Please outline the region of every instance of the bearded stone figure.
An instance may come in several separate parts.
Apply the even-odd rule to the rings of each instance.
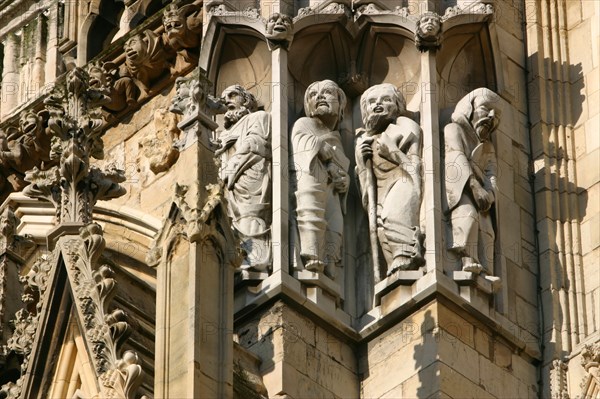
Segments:
[[[296,205],[295,213],[299,236],[299,253],[305,269],[315,272],[324,272],[333,278],[342,258],[343,220],[349,183],[348,169],[350,162],[344,153],[339,128],[346,103],[346,96],[335,82],[328,80],[313,82],[307,89],[304,98],[304,106],[306,117],[302,117],[294,124],[291,135],[291,147]]]
[[[356,167],[363,205],[369,214],[371,241],[376,282],[400,270],[416,269],[424,263],[422,247],[423,236],[419,227],[419,214],[422,196],[421,157],[421,130],[418,124],[409,118],[401,116],[405,111],[405,101],[398,89],[392,84],[385,83],[368,88],[361,97],[361,111],[365,128],[357,130],[356,149]],[[378,260],[378,246],[383,253],[385,264]]]
[[[270,235],[271,213],[270,203],[271,195],[271,127],[270,115],[264,111],[257,111],[257,102],[254,96],[240,85],[234,85],[225,89],[222,94],[222,100],[227,110],[224,116],[224,130],[219,137],[220,148],[215,152],[221,159],[221,176],[226,188],[229,215],[233,221],[233,225],[240,236],[246,256],[242,264],[242,268],[258,271],[267,271],[271,261]]]
[[[485,87],[473,91],[459,101],[451,118],[451,122],[444,128],[445,154],[445,204],[450,226],[449,242],[448,249],[461,258],[462,270],[475,273],[483,272],[491,276],[493,272],[494,242],[495,238],[494,222],[497,185],[497,159],[491,135],[498,126],[500,115],[499,104],[500,96]]]

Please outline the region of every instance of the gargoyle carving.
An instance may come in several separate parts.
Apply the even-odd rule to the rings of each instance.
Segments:
[[[182,60],[184,64],[193,65],[197,64],[199,51],[202,28],[202,20],[201,5],[195,4],[191,4],[179,7],[175,4],[171,4],[166,9],[163,16],[163,28],[164,26],[163,40],[165,44],[177,52],[177,59],[175,64],[175,70],[182,70]]]
[[[149,92],[152,84],[168,70],[170,66],[168,59],[170,58],[166,52],[160,36],[150,30],[145,30],[144,32],[134,35],[126,41],[123,48],[125,52],[125,62],[121,67],[120,76],[133,78],[136,83],[144,93]]]

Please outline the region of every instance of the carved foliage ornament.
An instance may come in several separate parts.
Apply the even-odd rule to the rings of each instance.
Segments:
[[[99,200],[114,198],[124,195],[125,189],[118,184],[125,181],[124,171],[111,166],[103,170],[90,166],[90,158],[102,159],[104,155],[102,138],[103,132],[102,105],[110,102],[110,92],[97,78],[91,79],[88,71],[78,67],[67,75],[66,85],[58,87],[44,102],[49,115],[48,126],[53,135],[50,158],[60,164],[44,171],[36,167],[26,173],[25,180],[31,183],[23,192],[30,197],[44,199],[53,203],[57,210],[57,222],[79,222],[85,224],[91,222],[91,214],[94,204]]]
[[[83,317],[86,336],[92,347],[93,361],[102,389],[100,398],[113,398],[134,399],[136,390],[144,379],[139,359],[136,353],[130,351],[120,354],[121,345],[131,332],[125,312],[119,309],[108,310],[115,291],[116,282],[112,269],[106,265],[97,266],[98,259],[105,246],[105,242],[100,225],[90,224],[80,229],[80,237],[62,240],[59,244],[65,257],[65,263],[76,296],[75,302],[80,313]]]

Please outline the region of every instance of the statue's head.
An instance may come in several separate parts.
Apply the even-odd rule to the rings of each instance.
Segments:
[[[498,127],[501,115],[500,105],[500,97],[492,91],[486,88],[480,88],[473,91],[461,99],[458,103],[452,116],[452,122],[459,123],[466,121],[472,126],[480,140],[481,141],[490,141],[492,132]]]
[[[367,130],[379,132],[383,131],[384,129],[404,112],[406,107],[404,97],[397,87],[389,83],[385,83],[373,86],[368,89],[362,94],[360,103],[363,123]]]
[[[291,17],[285,14],[273,13],[269,18],[266,23],[266,38],[270,40],[277,41],[290,40],[293,35],[293,22]]]
[[[304,108],[307,116],[321,118],[335,116],[337,117],[337,122],[334,128],[336,129],[343,118],[343,115],[346,104],[346,96],[342,89],[334,82],[330,80],[325,80],[321,81],[317,81],[309,85],[305,93],[304,102]]]
[[[225,114],[225,128],[232,126],[242,117],[247,114],[254,112],[258,109],[258,104],[255,96],[240,85],[236,84],[228,87],[222,92],[221,99],[227,110]]]

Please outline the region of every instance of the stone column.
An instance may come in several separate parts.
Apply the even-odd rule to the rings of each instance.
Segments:
[[[237,254],[223,201],[223,189],[217,181],[218,170],[213,162],[214,153],[209,147],[208,138],[217,125],[203,112],[205,96],[192,97],[196,94],[208,93],[210,83],[201,75],[199,80],[192,78],[179,78],[176,83],[177,92],[170,110],[183,116],[178,126],[181,131],[180,155],[175,168],[181,168],[172,207],[155,246],[157,253],[157,296],[155,398],[233,398],[233,261]]]
[[[288,145],[288,112],[287,99],[288,83],[287,50],[282,46],[272,51],[272,97],[273,101],[272,108],[272,133],[273,191],[272,208],[273,212],[272,223],[273,274],[282,273],[289,274],[290,259],[289,254],[289,190]]]
[[[9,33],[6,38],[4,45],[4,54],[2,80],[2,102],[1,117],[5,116],[16,107],[19,102],[19,73],[18,62],[20,42],[20,38],[15,33]]]
[[[49,83],[55,80],[57,73],[58,58],[59,54],[58,43],[59,40],[58,35],[58,3],[49,8],[49,13],[47,17],[47,40],[46,53],[45,76],[45,83]]]
[[[436,269],[443,273],[442,253],[446,250],[442,247],[443,239],[442,210],[441,203],[441,164],[440,156],[441,152],[439,124],[439,97],[436,64],[436,49],[431,49],[421,54],[422,103],[421,114],[421,124],[423,132],[423,148],[424,200],[425,227],[426,237],[425,242],[426,252],[425,257],[428,272]]]
[[[46,39],[44,30],[47,21],[42,14],[40,14],[37,21],[35,30],[33,34],[35,46],[34,51],[34,57],[32,69],[32,75],[30,81],[31,87],[30,85],[28,96],[32,96],[37,97],[45,83],[45,72],[46,50]]]

